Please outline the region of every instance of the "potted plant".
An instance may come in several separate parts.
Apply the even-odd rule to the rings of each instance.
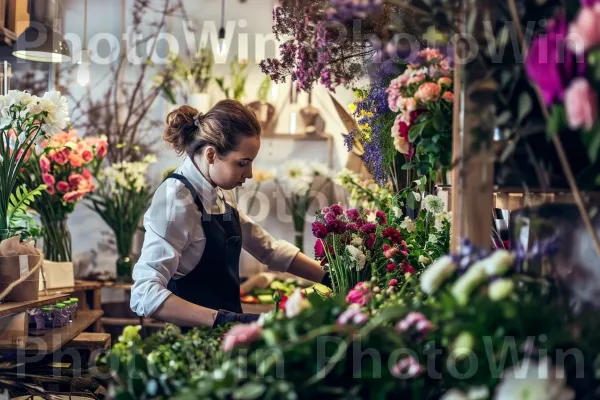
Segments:
[[[215,78],[215,80],[220,88],[228,99],[233,99],[238,101],[242,100],[248,75],[247,69],[248,67],[248,60],[234,60],[230,63],[230,82],[229,86],[226,86],[225,81],[225,77]]]
[[[268,94],[272,84],[271,77],[265,76],[258,90],[258,101],[254,101],[248,104],[248,107],[252,109],[255,113],[263,131],[270,132],[274,123],[275,111],[275,107],[271,104],[267,102]]]

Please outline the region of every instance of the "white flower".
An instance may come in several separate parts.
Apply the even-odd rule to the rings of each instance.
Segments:
[[[367,217],[367,222],[372,223],[376,222],[377,219],[376,214],[377,213],[371,212]]]
[[[363,243],[363,241],[361,237],[357,235],[353,235],[353,237],[351,243],[353,246],[357,246],[357,247],[362,245]]]
[[[442,400],[469,400],[469,399],[466,394],[465,394],[461,391],[457,389],[452,389],[448,391],[439,399]]]
[[[445,207],[444,203],[439,197],[432,195],[427,195],[423,200],[423,208],[427,211],[435,215],[439,214],[443,212]]]
[[[434,225],[435,229],[439,232],[443,230],[444,224],[444,222],[451,222],[452,217],[452,213],[448,211],[444,211],[434,216]]]
[[[399,218],[403,215],[402,211],[400,207],[395,206],[392,208],[392,212],[395,218]]]
[[[487,386],[476,387],[470,388],[466,394],[458,389],[452,389],[447,392],[442,396],[440,400],[487,400],[490,394],[489,390]]]
[[[442,283],[450,277],[455,271],[457,266],[450,255],[446,255],[439,258],[423,272],[420,278],[421,287],[422,291],[428,294],[431,294],[438,290]]]
[[[349,253],[351,257],[356,263],[356,267],[357,271],[359,271],[363,269],[365,265],[366,260],[366,256],[365,255],[361,250],[356,247],[352,245],[347,245],[346,248],[347,252]]]
[[[415,200],[415,201],[420,202],[421,200],[421,194],[417,192],[413,192],[413,193]]]
[[[311,180],[312,176],[311,169],[303,162],[291,161],[284,165],[284,177],[289,180],[294,181],[300,180],[301,181]]]
[[[414,232],[416,229],[416,224],[407,216],[400,225],[400,228],[405,230],[409,232],[410,233]]]
[[[432,260],[428,257],[421,255],[418,258],[418,262],[424,264],[429,264],[431,261]]]
[[[435,234],[429,234],[428,241],[428,242],[433,244],[437,243],[438,240],[438,236]]]
[[[295,317],[301,313],[304,309],[310,308],[311,304],[307,299],[303,297],[301,290],[298,287],[293,293],[287,300],[285,306],[285,313],[287,318],[291,318]]]
[[[314,172],[319,175],[327,178],[331,178],[332,172],[327,165],[323,163],[319,163],[315,162],[311,166]]]
[[[488,291],[488,295],[491,300],[495,301],[499,301],[507,297],[512,292],[514,288],[514,284],[512,280],[508,279],[499,279],[492,282],[489,286]]]
[[[493,252],[490,256],[485,259],[485,268],[488,275],[502,275],[505,273],[513,266],[515,257],[512,253],[506,250],[498,250]]]
[[[503,374],[502,382],[496,387],[495,400],[527,400],[531,399],[558,400],[570,400],[575,398],[575,394],[573,390],[566,386],[565,373],[561,368],[553,368],[548,358],[543,358],[538,365],[535,361],[527,359],[515,367],[505,370]]]
[[[27,105],[27,110],[28,110],[30,114],[36,115],[41,113],[43,111],[41,106],[40,103],[40,99],[38,98],[33,100]]]
[[[473,290],[487,279],[484,261],[478,261],[467,269],[466,273],[461,276],[453,285],[450,291],[460,305],[466,305],[470,295]]]

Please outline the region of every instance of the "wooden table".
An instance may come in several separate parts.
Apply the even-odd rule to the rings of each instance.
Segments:
[[[69,294],[54,294],[52,295],[40,295],[37,300],[28,301],[22,302],[5,302],[0,304],[0,318],[11,315],[20,313],[32,308],[38,308],[46,305],[50,305],[66,300],[70,297]]]

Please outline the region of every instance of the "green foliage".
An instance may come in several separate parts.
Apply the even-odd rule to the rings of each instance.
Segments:
[[[268,97],[268,92],[272,84],[271,78],[269,76],[265,76],[265,77],[261,83],[258,93],[258,100],[262,102],[266,102]]]
[[[234,59],[231,63],[230,66],[229,86],[225,83],[226,77],[214,78],[220,88],[228,99],[233,99],[241,102],[243,96],[248,75],[247,69],[248,65],[247,61]]]
[[[23,220],[27,214],[29,208],[37,196],[41,196],[43,191],[46,189],[46,185],[40,185],[36,188],[28,192],[26,185],[17,186],[14,192],[9,195],[8,216],[9,226],[13,226],[19,220]]]

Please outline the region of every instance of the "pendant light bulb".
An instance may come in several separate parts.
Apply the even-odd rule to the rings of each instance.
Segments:
[[[218,46],[218,54],[222,56],[226,54],[227,49],[226,48],[225,31],[224,27],[221,27],[219,31]]]
[[[89,55],[87,50],[82,50],[82,54],[81,59],[78,63],[77,80],[78,84],[82,86],[87,86],[90,81],[90,60]]]

